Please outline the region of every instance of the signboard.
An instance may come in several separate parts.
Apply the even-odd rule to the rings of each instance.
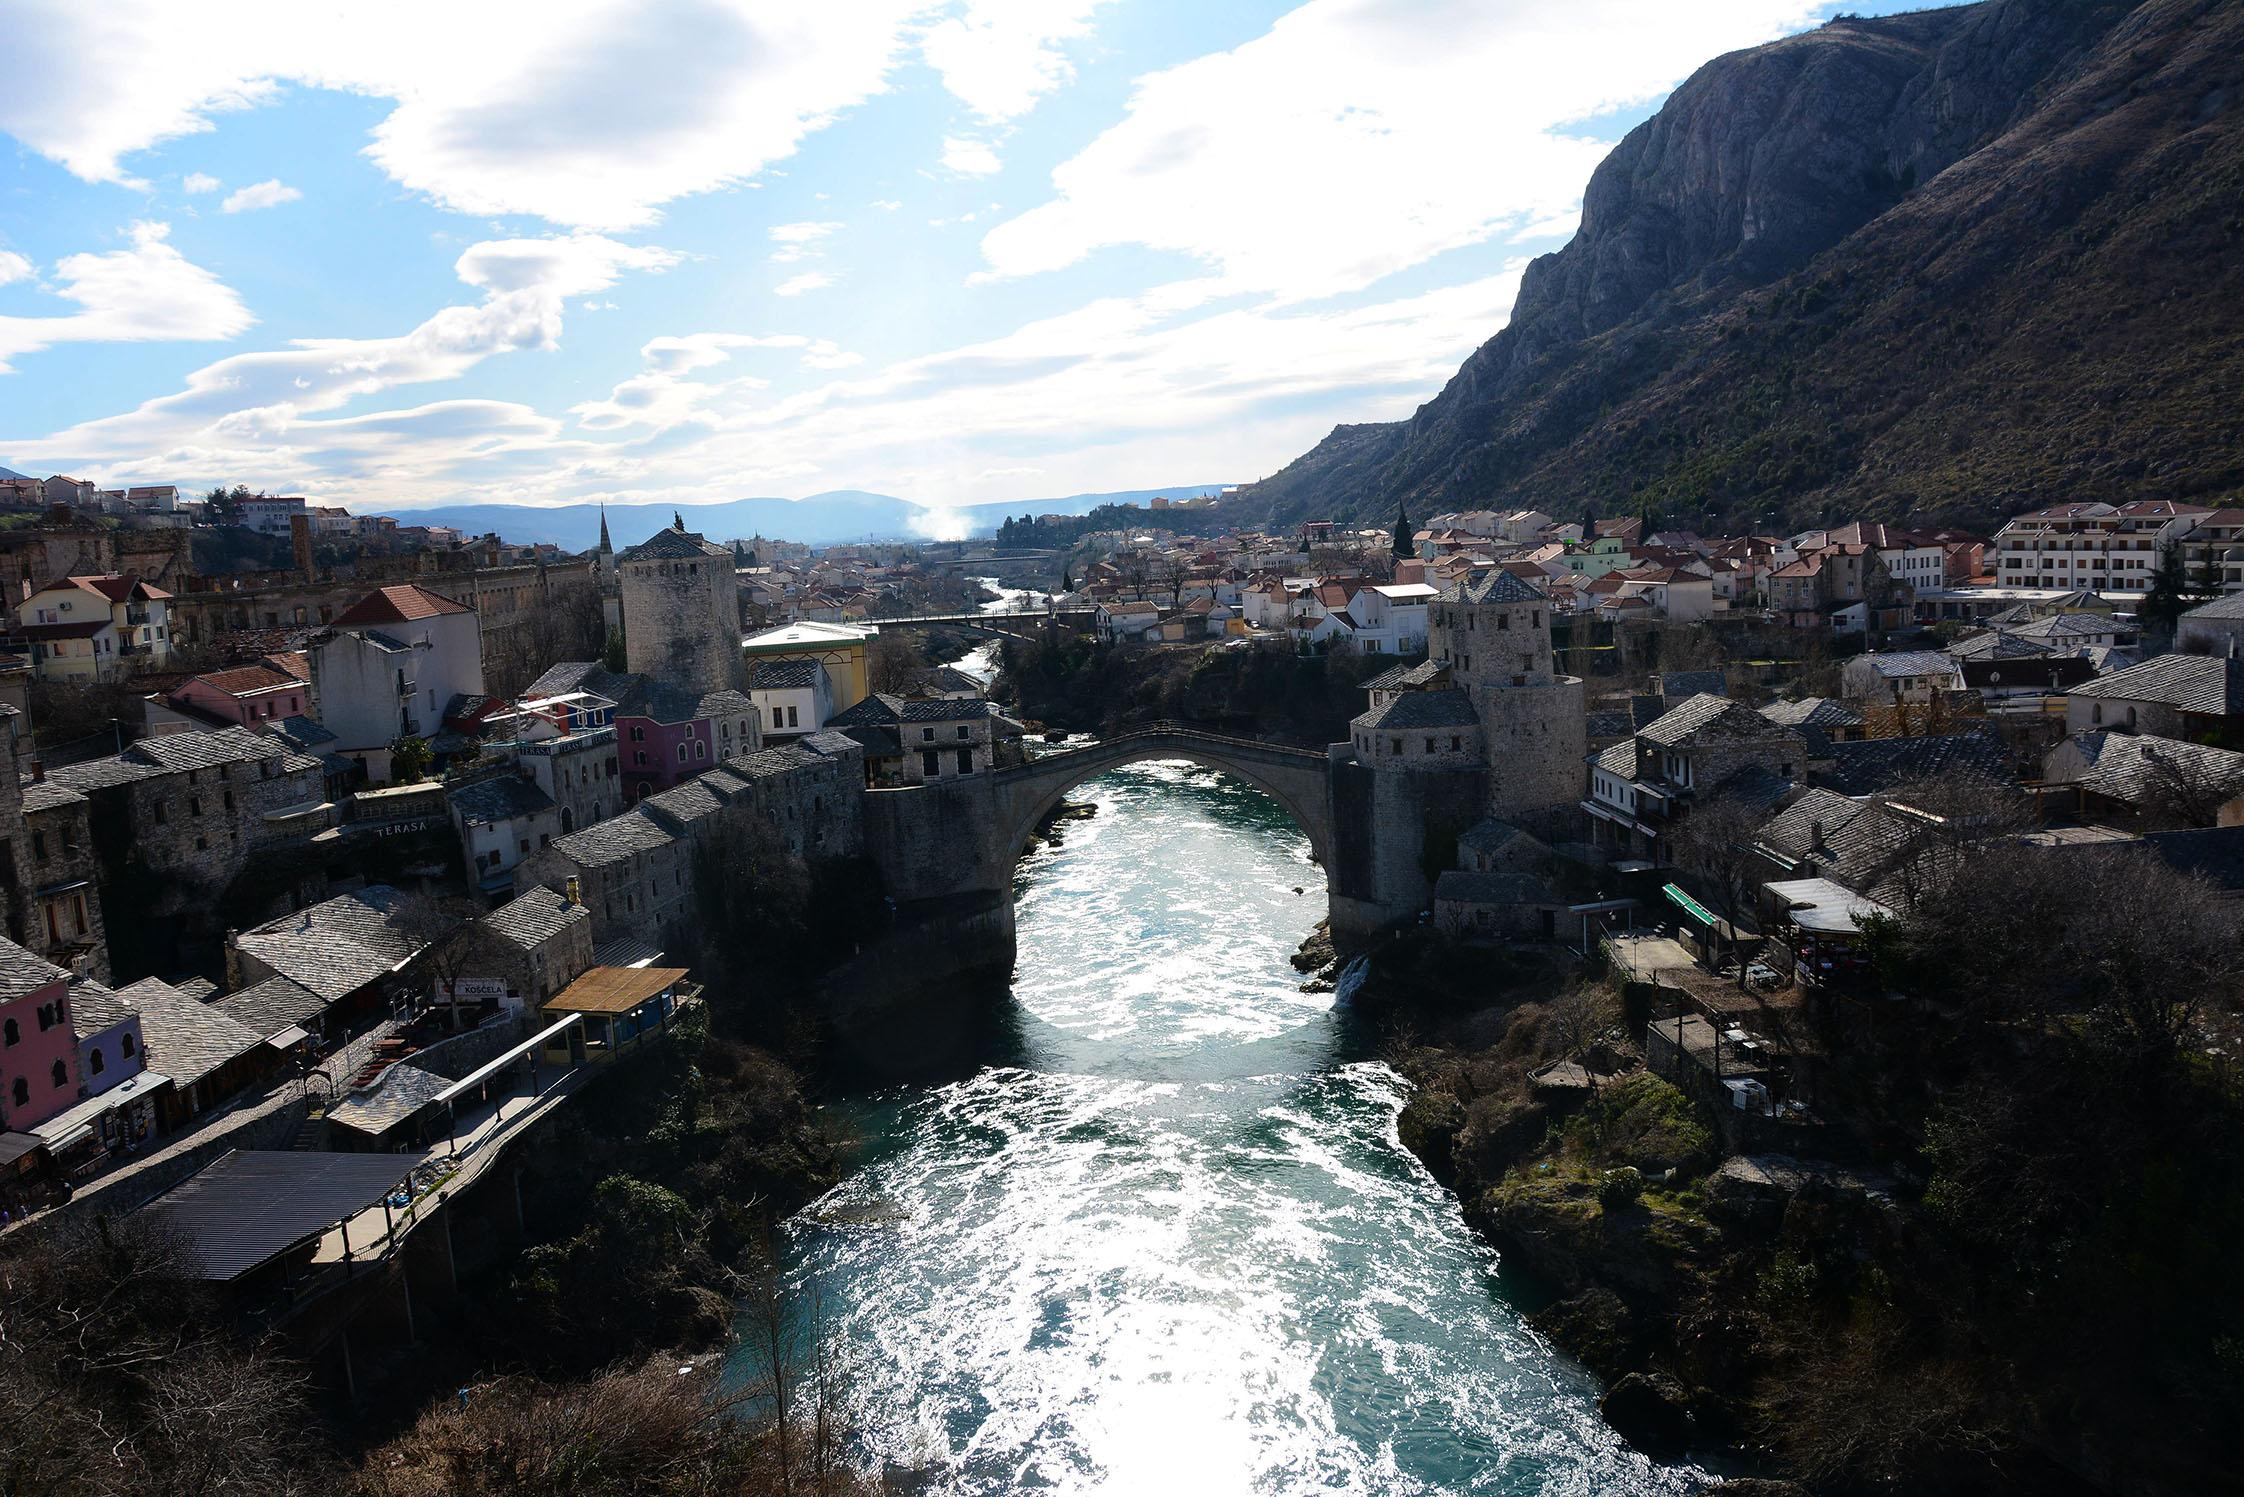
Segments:
[[[433,985],[433,1001],[454,1006],[505,1006],[508,996],[507,984],[501,979],[462,978],[448,982],[439,978]]]

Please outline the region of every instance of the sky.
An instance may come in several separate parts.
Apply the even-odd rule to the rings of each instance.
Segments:
[[[0,54],[25,84],[0,95],[0,465],[103,483],[236,484],[379,512],[437,503],[695,502],[864,488],[936,506],[1262,477],[1340,423],[1405,417],[1503,324],[1525,263],[1571,237],[1588,173],[1608,149],[1708,58],[1818,23],[1842,7],[1799,0],[944,0],[579,0],[314,6],[295,0],[12,0],[0,10]]]

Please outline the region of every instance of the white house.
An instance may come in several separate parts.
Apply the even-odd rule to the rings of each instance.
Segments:
[[[1439,594],[1438,588],[1422,583],[1382,585],[1361,589],[1349,600],[1346,612],[1353,620],[1352,637],[1356,647],[1368,653],[1414,654],[1426,648],[1428,626],[1427,617],[1428,604]]]
[[[756,706],[766,745],[781,742],[823,730],[834,712],[831,686],[824,668],[818,661],[807,659],[770,659],[753,662],[748,676],[747,693]]]
[[[403,737],[429,738],[439,732],[445,711],[455,697],[478,697],[484,693],[479,620],[471,607],[413,584],[377,588],[346,610],[308,646],[315,717],[337,738],[329,751],[359,760],[376,781],[389,778],[389,745]]]
[[[18,631],[31,642],[34,672],[41,679],[87,682],[110,679],[162,667],[170,656],[169,593],[135,577],[110,574],[67,577],[31,595],[17,608]]]
[[[1141,600],[1101,604],[1097,613],[1096,624],[1100,638],[1109,641],[1140,639],[1160,622],[1160,610],[1157,604]]]

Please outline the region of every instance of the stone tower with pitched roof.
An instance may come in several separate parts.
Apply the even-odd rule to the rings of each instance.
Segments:
[[[1488,813],[1536,829],[1578,802],[1582,793],[1587,753],[1583,681],[1557,671],[1551,640],[1549,599],[1524,580],[1504,570],[1468,578],[1442,593],[1429,608],[1429,659],[1449,665],[1454,685],[1465,690],[1481,726],[1488,769]]]
[[[737,582],[731,551],[683,528],[682,519],[620,555],[616,561],[628,669],[668,684],[705,692],[741,688],[743,676]]]

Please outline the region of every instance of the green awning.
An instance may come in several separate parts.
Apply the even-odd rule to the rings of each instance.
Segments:
[[[1718,923],[1717,918],[1674,883],[1663,885],[1662,894],[1699,922],[1711,928]]]

